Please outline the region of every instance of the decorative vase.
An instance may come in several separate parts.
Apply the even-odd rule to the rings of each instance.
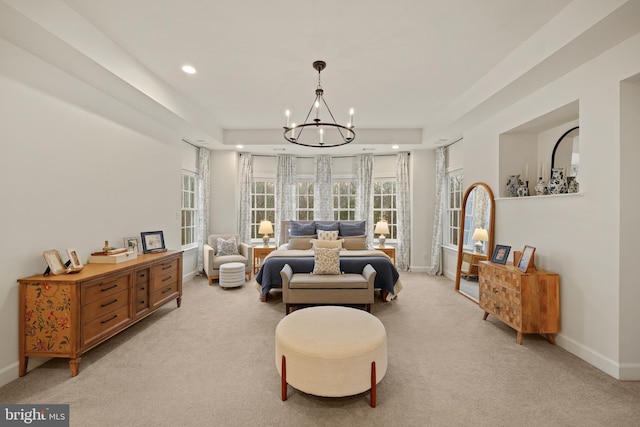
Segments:
[[[520,179],[520,175],[516,175],[510,175],[508,179],[507,186],[506,191],[507,189],[507,195],[510,197],[518,197],[518,188],[523,185],[523,183]]]
[[[567,184],[564,178],[564,168],[553,168],[551,174],[551,178],[548,184],[548,190],[549,194],[562,194],[567,192]]]
[[[522,183],[517,189],[517,196],[520,197],[525,197],[530,195],[529,192],[528,181],[525,181],[525,183]]]
[[[568,183],[567,188],[567,192],[570,193],[578,193],[579,191],[579,184],[577,181],[576,177],[568,177],[567,180]]]
[[[542,177],[539,177],[539,179],[537,183],[534,188],[534,191],[536,195],[546,195],[548,194],[548,190]]]

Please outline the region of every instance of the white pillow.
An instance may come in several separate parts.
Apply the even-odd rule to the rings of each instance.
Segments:
[[[339,232],[338,230],[330,231],[318,230],[317,234],[318,236],[318,240],[337,240],[338,238]]]
[[[320,275],[331,274],[331,275],[340,274],[340,264],[339,255],[340,249],[336,248],[319,248],[315,250],[314,261],[315,259],[314,269],[312,274],[316,274]]]

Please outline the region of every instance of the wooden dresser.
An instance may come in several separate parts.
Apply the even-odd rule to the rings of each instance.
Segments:
[[[559,332],[559,275],[543,270],[535,270],[525,274],[512,265],[502,265],[486,261],[479,261],[479,306],[485,311],[484,316],[485,321],[490,313],[517,331],[517,343],[521,345],[523,333],[532,333],[545,334],[550,343],[555,344],[553,335]]]
[[[170,251],[162,253],[141,255],[135,260],[117,264],[87,264],[80,273],[52,276],[37,275],[19,279],[19,344],[20,348],[19,375],[23,376],[27,373],[28,357],[54,357],[69,358],[71,375],[76,376],[79,370],[80,356],[87,351],[150,314],[159,307],[175,299],[180,308],[182,292],[182,251]]]
[[[463,251],[462,255],[461,274],[462,275],[466,276],[466,280],[471,280],[472,277],[478,278],[478,262],[487,260],[487,255],[475,252],[471,252]]]

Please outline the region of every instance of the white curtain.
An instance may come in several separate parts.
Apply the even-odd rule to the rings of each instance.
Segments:
[[[430,265],[427,271],[429,275],[442,275],[442,231],[443,212],[444,204],[443,196],[445,193],[445,147],[441,147],[435,150],[436,158],[436,165],[434,212],[434,218],[432,234],[431,255]]]
[[[277,166],[275,196],[276,214],[274,228],[276,239],[276,246],[280,245],[279,236],[280,232],[279,228],[282,220],[289,220],[296,219],[296,209],[297,205],[296,190],[296,181],[297,161],[295,156],[289,155],[277,155]]]
[[[333,210],[332,179],[332,159],[330,155],[320,155],[315,157],[315,170],[314,193],[314,220],[334,220]]]
[[[198,159],[196,179],[197,197],[197,206],[199,206],[197,222],[196,237],[198,245],[198,251],[196,271],[200,274],[204,269],[204,265],[203,246],[207,241],[209,233],[210,192],[210,151],[206,148],[198,147]]]
[[[396,193],[397,223],[397,252],[396,261],[397,265],[400,270],[408,271],[410,267],[411,228],[410,205],[410,187],[409,164],[409,153],[400,153],[397,155],[396,172],[396,180],[397,184]]]
[[[356,156],[356,180],[357,178],[356,195],[355,220],[366,220],[367,227],[366,232],[366,236],[367,245],[370,245],[374,228],[373,219],[373,172],[374,158],[372,154],[362,154]]]
[[[253,178],[253,159],[250,153],[242,153],[240,158],[241,164],[239,173],[240,193],[240,204],[238,224],[238,232],[241,242],[250,243],[251,239],[251,189]]]

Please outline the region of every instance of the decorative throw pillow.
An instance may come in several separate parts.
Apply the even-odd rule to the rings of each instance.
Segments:
[[[343,244],[344,240],[325,240],[311,239],[310,241],[314,249],[323,248],[333,248],[342,249]]]
[[[312,274],[324,275],[329,274],[340,274],[340,262],[339,255],[340,249],[336,248],[333,249],[329,248],[316,248],[314,258],[315,262]]]
[[[366,235],[361,236],[354,236],[342,237],[343,243],[343,249],[348,250],[367,250]]]
[[[290,236],[306,236],[315,235],[316,231],[316,225],[315,221],[308,222],[304,222],[292,220],[290,223]]]
[[[315,235],[305,236],[290,237],[288,243],[288,250],[307,250],[312,248],[311,238],[315,240]]]
[[[339,232],[337,231],[327,231],[320,230],[317,232],[318,238],[318,240],[337,240],[338,238]]]
[[[222,238],[217,238],[217,256],[234,255],[239,255],[236,239],[232,237],[226,240]]]
[[[340,235],[344,237],[349,236],[357,236],[366,235],[366,221],[354,221],[352,222],[340,222],[339,227]]]
[[[340,222],[336,221],[335,222],[325,223],[316,222],[316,231],[322,230],[325,231],[339,231],[339,223]]]

